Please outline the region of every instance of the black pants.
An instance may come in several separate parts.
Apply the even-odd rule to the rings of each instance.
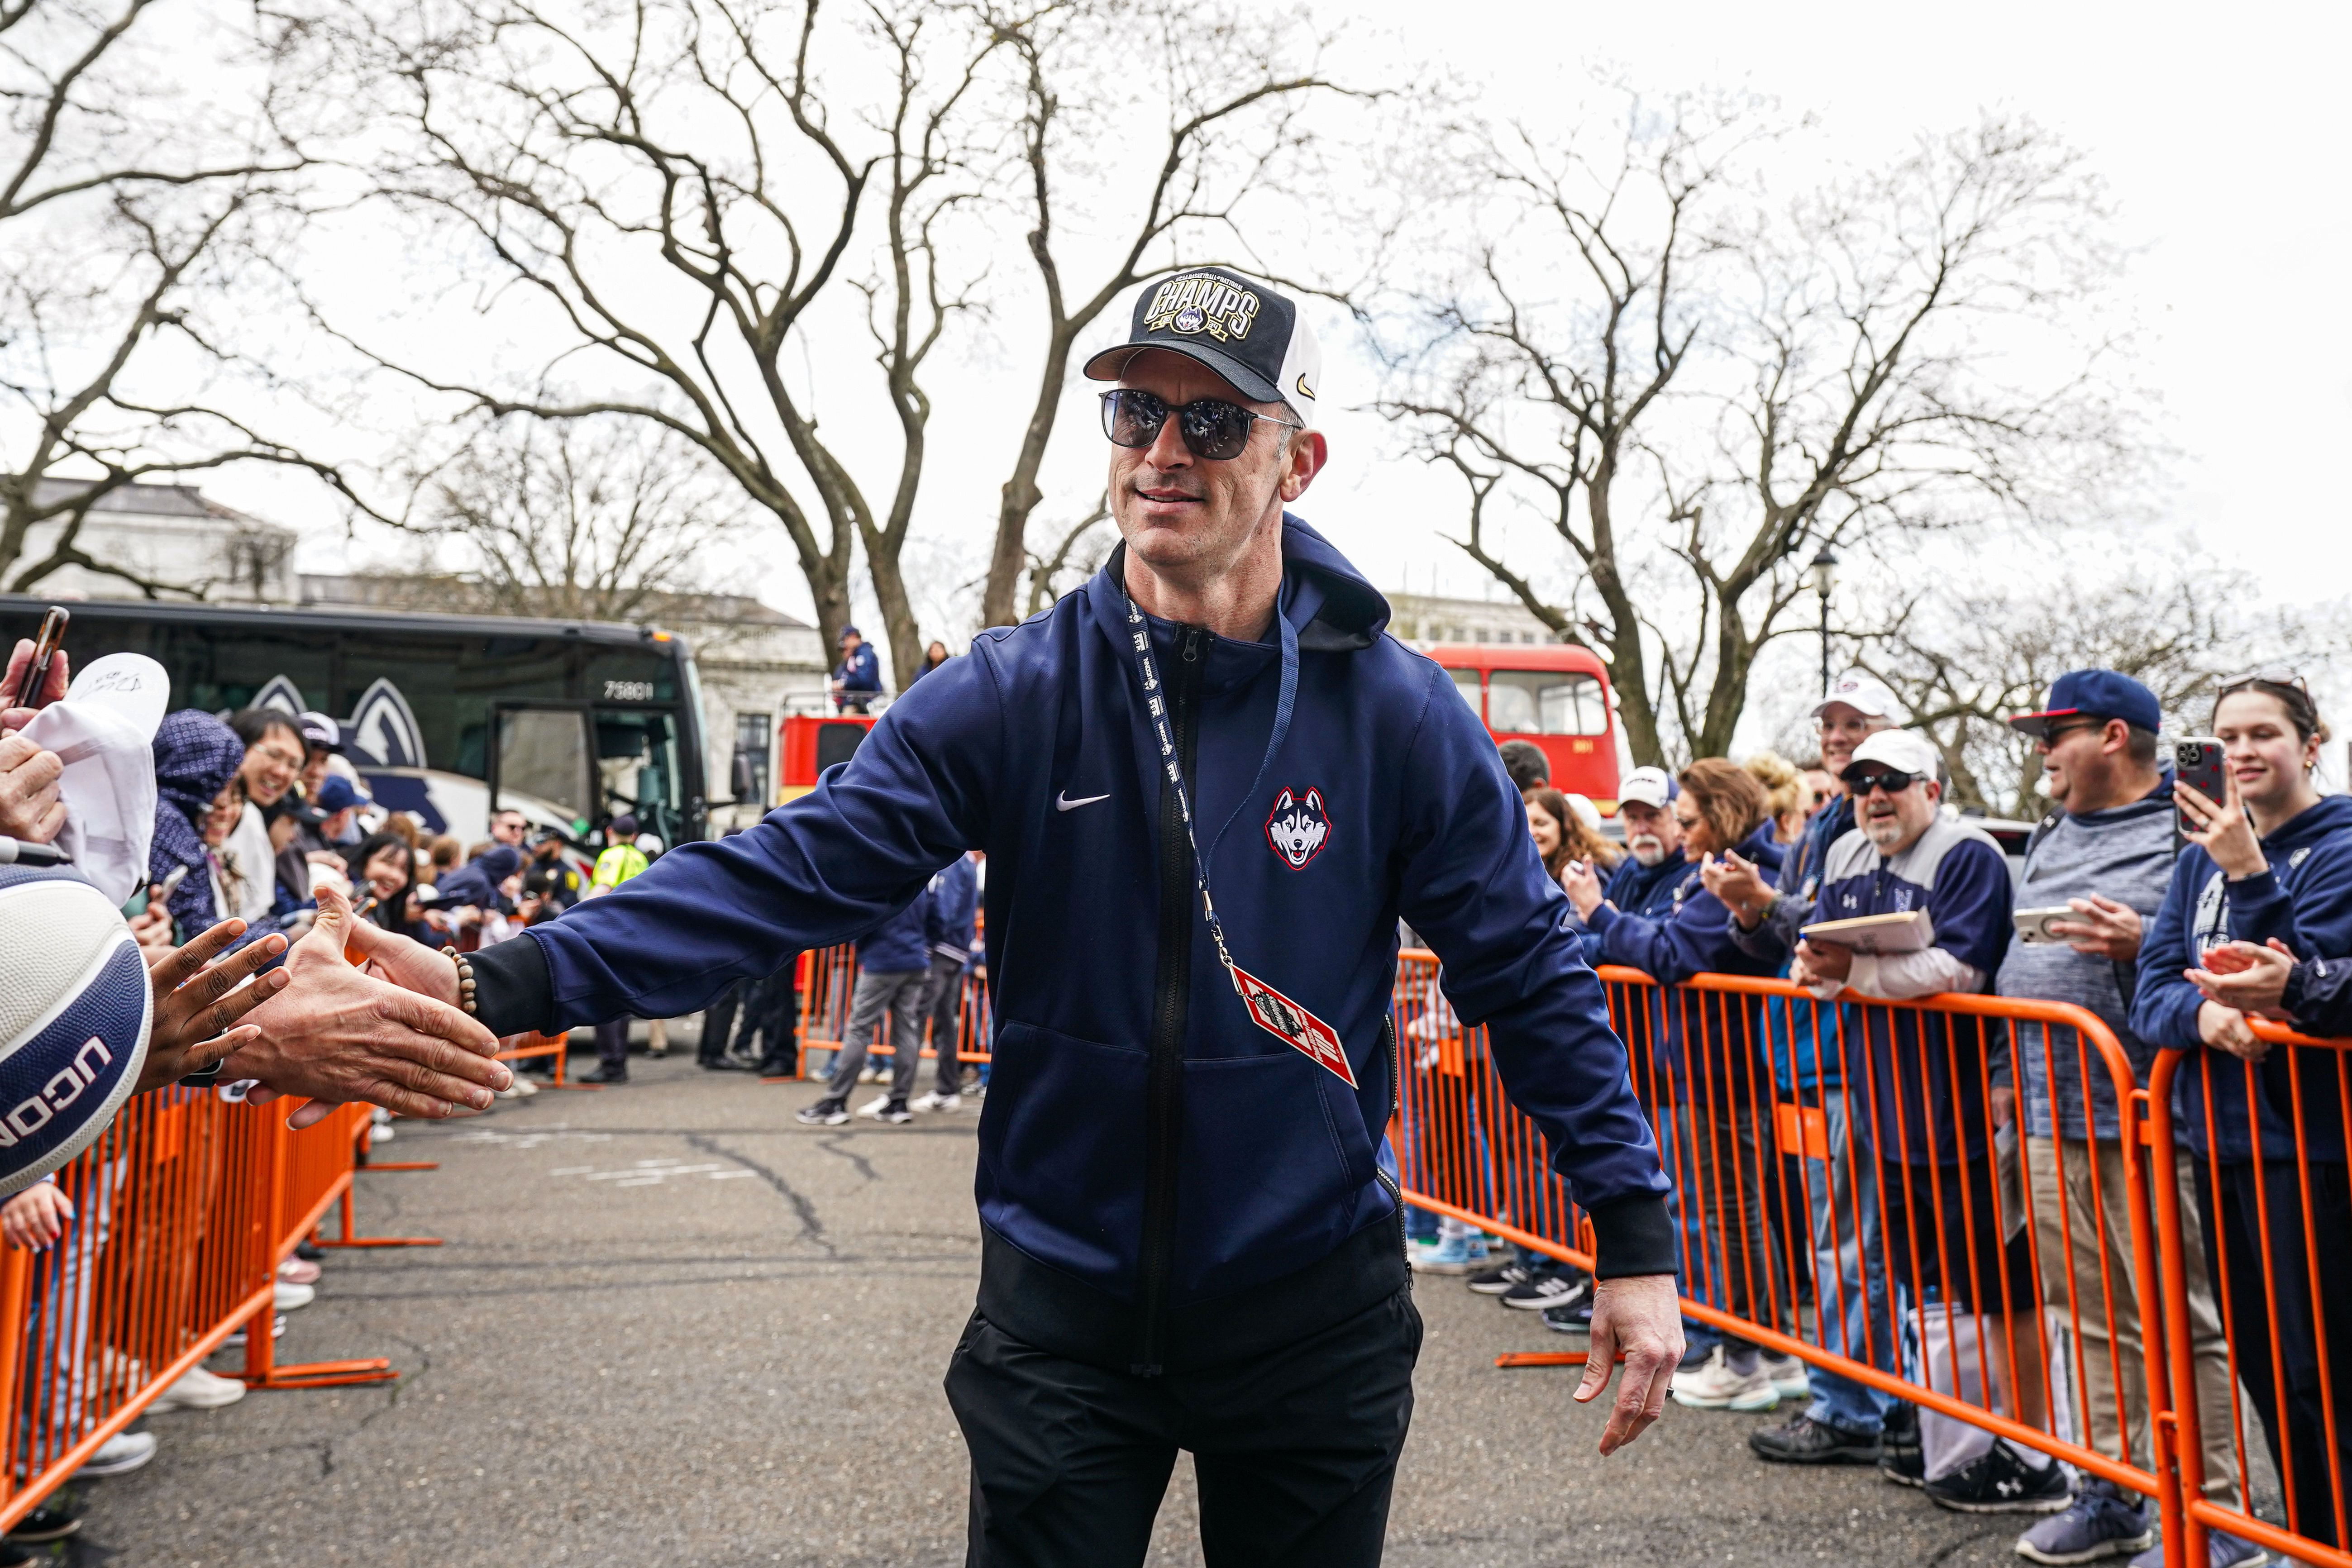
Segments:
[[[698,1062],[708,1067],[723,1059],[738,1011],[748,1001],[756,1005],[758,982],[741,979],[709,1004],[704,1012],[698,1048]]]
[[[595,1037],[600,1064],[609,1076],[625,1076],[627,1070],[631,1017],[625,1015],[618,1018],[607,1020],[595,1026]]]
[[[2346,1538],[2336,1517],[2329,1469],[2326,1416],[2332,1400],[2340,1463],[2352,1486],[2352,1253],[2344,1243],[2352,1234],[2352,1189],[2346,1164],[2313,1160],[2307,1163],[2320,1316],[2313,1313],[2315,1259],[2305,1239],[2301,1172],[2291,1159],[2222,1163],[2218,1188],[2206,1158],[2182,1153],[2192,1161],[2209,1274],[2229,1311],[2237,1373],[2259,1415],[2271,1458],[2284,1478],[2283,1442],[2293,1463],[2291,1522],[2297,1532],[2321,1543],[2341,1544]],[[2265,1272],[2273,1283],[2279,1331],[2273,1346]],[[2265,1258],[2257,1195],[2266,1208],[2271,1245]],[[2323,1380],[2318,1353],[2324,1336],[2330,1375]],[[2273,1353],[2283,1367],[2284,1389],[2274,1386]],[[2229,1278],[2220,1278],[2222,1249],[2227,1249]]]
[[[735,1055],[748,1058],[757,1057],[761,1073],[772,1076],[790,1076],[795,1069],[798,1017],[797,958],[794,954],[772,974],[754,983],[744,1001],[742,1018],[734,1044]]]
[[[1314,1564],[1320,1568],[1370,1568],[1380,1562],[1395,1467],[1411,1421],[1412,1369],[1423,1340],[1422,1321],[1407,1289],[1305,1341],[1220,1368],[1147,1379],[1059,1357],[1014,1339],[975,1312],[958,1346],[944,1384],[973,1460],[967,1568],[1111,1568],[1142,1563],[1178,1448],[1195,1454],[1203,1555],[1210,1568]]]

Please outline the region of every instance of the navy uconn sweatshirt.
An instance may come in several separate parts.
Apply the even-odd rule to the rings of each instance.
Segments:
[[[1172,790],[1166,789],[1127,617],[1122,547],[1096,578],[1021,627],[992,629],[894,702],[854,759],[746,834],[680,847],[623,888],[475,958],[485,1020],[495,1031],[693,1010],[734,979],[873,927],[968,847],[987,852],[986,952],[995,1032],[976,1184],[984,1237],[979,1310],[1014,1337],[1097,1365],[1142,1370],[1205,1365],[1272,1349],[1359,1312],[1404,1286],[1399,1206],[1374,1163],[1397,1088],[1391,1000],[1402,916],[1443,959],[1444,992],[1465,1024],[1485,1026],[1509,1094],[1546,1133],[1552,1164],[1594,1219],[1602,1277],[1675,1270],[1664,1174],[1596,978],[1581,960],[1492,740],[1439,667],[1385,635],[1386,602],[1319,534],[1286,517],[1279,607],[1299,646],[1296,711],[1281,751],[1251,794],[1275,721],[1281,650],[1153,619],[1149,633],[1234,959],[1337,1031],[1354,1083],[1257,1026],[1236,997],[1207,932]]]

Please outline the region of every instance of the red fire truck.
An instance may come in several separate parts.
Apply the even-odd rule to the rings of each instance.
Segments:
[[[1604,814],[1615,813],[1618,781],[1617,742],[1605,666],[1587,649],[1567,646],[1443,645],[1429,649],[1430,657],[1449,671],[1461,696],[1473,706],[1496,741],[1529,740],[1548,753],[1554,787],[1591,796]],[[801,715],[786,717],[781,723],[778,804],[810,792],[824,769],[851,757],[876,720],[862,715]]]

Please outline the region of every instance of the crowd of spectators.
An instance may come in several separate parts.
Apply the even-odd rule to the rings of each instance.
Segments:
[[[178,1099],[305,1100],[297,1126],[353,1099],[376,1101],[377,1138],[389,1137],[392,1109],[430,1116],[489,1107],[494,1094],[530,1091],[488,1056],[496,1042],[460,1012],[409,996],[348,962],[344,943],[354,918],[437,942],[477,944],[512,934],[558,895],[569,875],[542,859],[525,879],[519,849],[487,845],[436,863],[410,818],[381,810],[341,751],[341,727],[325,716],[250,709],[223,717],[185,709],[163,714],[152,741],[152,819],[130,837],[146,846],[145,878],[125,867],[127,927],[146,958],[155,1006],[137,1091]],[[128,1168],[116,1157],[79,1184],[79,1205],[51,1174],[0,1203],[0,1239],[34,1254],[23,1381],[47,1391],[39,1417],[48,1442],[70,1447],[98,1423],[91,1359],[119,1354],[95,1342],[94,1324],[108,1320],[96,1275]],[[59,654],[34,701],[22,700],[33,648],[25,642],[8,663],[0,711],[0,835],[24,845],[69,840],[76,799],[60,786],[65,763],[24,733],[38,710],[68,701],[71,660]],[[68,1484],[42,1499],[0,1542],[0,1568],[34,1562],[34,1549],[79,1531],[84,1480],[131,1472],[152,1459],[163,1430],[142,1419],[98,1445]],[[247,1384],[198,1365],[159,1391],[145,1415],[218,1409],[243,1397]],[[321,1281],[321,1255],[305,1242],[278,1268],[269,1332],[314,1300]],[[139,794],[109,776],[115,788],[85,805]],[[520,842],[520,818],[500,824],[499,836]],[[465,1047],[455,1066],[441,1048],[446,1041]],[[112,759],[146,773],[148,758]]]
[[[2245,1508],[2236,1435],[2242,1391],[2298,1531],[2337,1542],[2331,1476],[2352,1468],[2352,1197],[2347,1197],[2343,1068],[2329,1053],[2273,1054],[2247,1020],[2267,1016],[2322,1036],[2352,1032],[2352,798],[2321,795],[2312,779],[2326,730],[2300,676],[2273,668],[2221,683],[2209,721],[2224,763],[2213,795],[2175,777],[2156,697],[2128,676],[2084,669],[2056,680],[2042,709],[2009,721],[2032,742],[2052,810],[2013,863],[1985,826],[1947,805],[1944,760],[1874,678],[1849,674],[1812,710],[1818,758],[1702,758],[1677,771],[1635,768],[1620,784],[1620,851],[1590,802],[1552,789],[1540,749],[1509,742],[1503,759],[1524,795],[1530,833],[1591,963],[1639,970],[1661,984],[1630,988],[1620,1013],[1639,1079],[1648,1077],[1684,1233],[1685,1293],[1706,1305],[2046,1428],[2062,1418],[2083,1446],[2130,1465],[2154,1465],[2140,1336],[2161,1331],[2157,1303],[2138,1300],[2129,1220],[2131,1112],[2074,1031],[2026,1020],[1987,1029],[1941,1010],[1860,1004],[1973,993],[2084,1007],[2108,1027],[2143,1089],[2162,1047],[2192,1052],[2178,1084],[2178,1199],[2205,1497],[2221,1508]],[[1690,1320],[1673,1399],[1694,1409],[1796,1411],[1748,1437],[1757,1458],[1787,1465],[1866,1464],[1959,1511],[2042,1514],[2014,1543],[2032,1562],[2162,1561],[2153,1503],[2114,1483]],[[1416,1215],[1413,1261],[1575,1334],[1590,1321],[1591,1282],[1567,1264]],[[1701,1006],[1669,987],[1702,973],[1783,977],[1820,1002],[1717,991]],[[1871,916],[1925,931],[1925,944],[1870,952],[1804,928]],[[2259,1545],[2211,1531],[2212,1568],[2268,1562]],[[1981,1352],[1996,1386],[1980,1390],[1946,1370]],[[2053,1361],[2046,1329],[2062,1321],[2083,1342]],[[1802,1108],[1801,1154],[1775,1118]]]

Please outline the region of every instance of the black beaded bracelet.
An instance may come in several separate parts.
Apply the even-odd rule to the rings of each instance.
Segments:
[[[476,994],[477,982],[469,961],[457,950],[454,944],[445,944],[442,952],[453,961],[459,977],[458,993],[458,1005],[470,1016],[477,1014]]]

